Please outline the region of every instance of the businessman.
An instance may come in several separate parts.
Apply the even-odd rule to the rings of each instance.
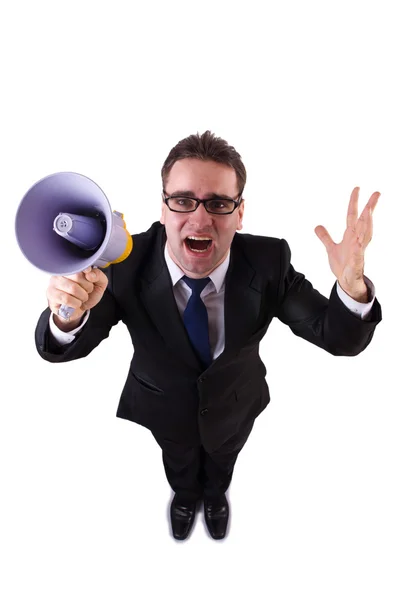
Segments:
[[[288,325],[294,334],[336,356],[355,356],[367,347],[382,316],[373,284],[364,274],[364,253],[372,235],[372,213],[381,194],[374,192],[358,217],[358,188],[353,189],[348,207],[346,228],[342,241],[337,245],[323,226],[317,226],[315,232],[327,250],[330,267],[336,279],[329,298],[322,296],[290,263],[291,253],[286,240],[238,233],[243,223],[246,171],[239,153],[224,140],[208,131],[182,139],[170,152],[162,168],[162,217],[145,232],[133,236],[134,249],[127,259],[104,270],[92,269],[70,276],[52,276],[47,291],[48,307],[42,314],[36,327],[36,345],[41,357],[52,362],[64,362],[86,356],[106,337],[113,326],[122,320],[130,334],[134,352],[116,416],[141,424],[150,430],[161,448],[166,476],[174,493],[170,508],[173,536],[180,541],[186,539],[191,531],[199,502],[204,501],[205,523],[213,539],[224,539],[228,529],[229,506],[225,493],[230,484],[236,459],[248,438],[256,418],[267,406],[269,398],[265,366],[259,356],[259,345],[274,317]],[[61,303],[76,308],[69,322],[57,315]]]

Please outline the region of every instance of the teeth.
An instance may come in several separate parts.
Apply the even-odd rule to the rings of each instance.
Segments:
[[[211,241],[211,238],[205,237],[198,237],[192,236],[188,236],[187,235],[188,239],[203,241],[204,240]]]

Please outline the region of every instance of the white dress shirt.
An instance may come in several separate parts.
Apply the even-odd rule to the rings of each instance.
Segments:
[[[214,360],[220,355],[224,348],[225,339],[224,324],[224,307],[225,279],[230,260],[230,250],[224,261],[209,275],[210,281],[200,294],[208,313],[210,345],[212,356]],[[164,253],[166,262],[172,282],[174,295],[179,312],[182,316],[192,292],[189,286],[181,279],[185,274],[175,263],[171,258],[166,243]],[[364,275],[364,280],[371,293],[371,301],[367,303],[359,303],[346,294],[337,281],[337,293],[342,302],[353,312],[365,319],[371,310],[375,297],[375,289],[373,283]],[[49,323],[51,334],[62,346],[74,341],[76,335],[88,320],[90,311],[87,312],[80,326],[68,332],[63,332],[54,324],[52,312]]]

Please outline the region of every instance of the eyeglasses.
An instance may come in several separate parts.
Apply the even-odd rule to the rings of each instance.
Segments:
[[[201,200],[191,197],[179,195],[171,196],[167,196],[165,190],[163,190],[163,200],[170,210],[174,212],[184,213],[193,212],[198,208],[199,204],[203,204],[205,209],[209,213],[223,215],[233,213],[235,210],[241,203],[242,194],[239,194],[236,200],[229,198],[224,198],[220,196],[215,196],[209,199]]]

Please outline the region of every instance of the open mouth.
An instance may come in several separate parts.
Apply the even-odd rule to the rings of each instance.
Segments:
[[[188,236],[185,240],[185,244],[187,245],[188,249],[194,252],[198,253],[202,253],[206,252],[211,248],[212,244],[212,238],[202,237]]]

